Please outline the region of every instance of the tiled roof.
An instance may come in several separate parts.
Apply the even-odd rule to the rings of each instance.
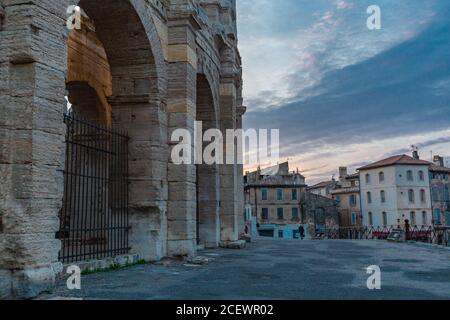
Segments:
[[[326,187],[334,184],[335,183],[337,182],[332,180],[331,181],[327,181],[321,182],[308,188],[309,189],[317,189]]]
[[[434,164],[432,164],[430,168],[430,171],[433,172],[439,172],[450,173],[450,168],[438,166]]]
[[[425,165],[430,166],[431,164],[430,162],[422,160],[419,160],[409,156],[405,155],[397,155],[368,165],[358,169],[359,170],[366,170],[379,168],[388,166],[397,165]]]

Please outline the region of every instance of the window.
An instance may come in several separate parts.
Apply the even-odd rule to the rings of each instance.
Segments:
[[[428,225],[427,213],[428,212],[424,211],[422,213],[422,223],[424,226]]]
[[[335,195],[335,200],[339,205],[341,201],[341,198],[338,194],[336,197]]]
[[[356,195],[350,195],[349,199],[349,203],[351,207],[355,207],[357,204],[357,200]]]
[[[351,217],[351,223],[353,226],[356,225],[357,220],[357,216],[355,212],[352,212]]]
[[[423,171],[419,171],[419,179],[420,181],[424,181],[425,180],[425,176]]]
[[[369,212],[368,214],[369,226],[373,226],[373,216],[372,212]]]
[[[284,212],[283,208],[278,208],[277,211],[277,216],[278,220],[284,220]]]
[[[415,201],[415,195],[414,190],[410,189],[408,192],[408,198],[410,203],[414,203]]]
[[[268,208],[262,208],[262,220],[268,220],[269,218],[269,212]]]
[[[434,211],[434,224],[436,225],[440,225],[442,224],[441,217],[441,210],[438,208],[437,207]]]
[[[357,186],[356,182],[357,181],[353,180],[351,182],[351,187],[354,188]]]
[[[262,201],[267,201],[268,199],[268,190],[266,189],[262,189],[261,194]]]
[[[371,182],[371,178],[370,174],[366,174],[365,179],[366,184],[370,184]]]
[[[381,201],[382,203],[386,203],[386,195],[385,191],[381,191],[380,193]]]
[[[384,212],[382,214],[382,219],[383,227],[387,227],[388,223],[387,222],[387,214],[388,213]]]
[[[425,190],[422,189],[420,192],[420,198],[422,203],[425,203],[426,201],[426,194]]]
[[[384,172],[380,172],[379,175],[379,182],[381,183],[385,181],[385,177]]]
[[[372,196],[371,192],[367,192],[367,203],[370,204],[372,203]]]
[[[408,170],[407,173],[407,179],[408,181],[412,181],[414,180],[413,177],[413,172],[410,170]]]
[[[298,190],[296,189],[292,189],[292,200],[298,200]]]
[[[410,212],[410,225],[412,226],[416,226],[416,216],[415,212],[411,211],[413,212]]]
[[[277,189],[277,201],[282,201],[283,199],[283,189]]]
[[[297,208],[292,208],[292,220],[294,221],[298,221],[299,219],[299,209]]]
[[[278,233],[278,237],[280,238],[284,238],[284,232],[281,230],[279,230]]]

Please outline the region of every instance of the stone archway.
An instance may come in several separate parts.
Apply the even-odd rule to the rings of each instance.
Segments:
[[[103,92],[108,95],[102,105],[110,106],[112,113],[111,121],[114,128],[127,132],[129,137],[128,173],[129,197],[128,207],[130,228],[129,235],[129,243],[132,253],[139,254],[143,260],[158,260],[166,254],[165,233],[165,225],[166,205],[163,200],[167,169],[165,158],[167,147],[165,128],[164,100],[162,96],[164,90],[164,82],[158,76],[164,72],[161,67],[162,55],[159,40],[155,38],[155,30],[149,30],[152,26],[152,19],[142,1],[112,0],[95,1],[91,0],[80,0],[78,4],[93,24],[96,36],[103,46],[111,76],[111,84],[110,88],[97,78],[94,70],[90,72],[69,72],[69,76],[83,74],[88,82],[92,83],[97,92],[102,90],[98,84],[103,85]],[[99,61],[103,62],[103,57],[100,53]],[[73,66],[69,62],[69,68]]]
[[[5,19],[1,33],[7,32],[11,40],[2,45],[1,73],[7,75],[7,81],[2,81],[0,95],[5,101],[5,108],[1,118],[2,155],[0,172],[3,183],[0,187],[1,198],[0,230],[0,297],[30,297],[49,289],[57,273],[62,271],[57,256],[62,244],[55,236],[59,228],[58,214],[62,205],[64,185],[64,138],[66,130],[63,120],[63,113],[66,106],[66,83],[68,79],[67,42],[70,30],[66,28],[67,6],[79,3],[72,0],[51,0],[43,4],[35,1],[24,3],[7,3],[6,15],[10,14],[15,19]],[[147,2],[140,0],[81,0],[79,4],[96,25],[97,36],[103,44],[111,66],[112,80],[112,91],[107,101],[112,110],[111,124],[129,132],[130,168],[129,174],[131,226],[131,251],[148,260],[155,260],[166,255],[167,161],[168,157],[167,136],[166,96],[167,73],[161,42]]]
[[[210,165],[204,163],[197,166],[197,181],[196,185],[197,195],[197,240],[199,245],[203,245],[207,248],[213,248],[218,247],[220,240],[220,177],[218,164]],[[202,122],[202,136],[208,129],[218,129],[218,122],[217,103],[213,96],[210,84],[205,75],[197,74],[197,100],[196,121]],[[203,148],[209,143],[205,142]]]

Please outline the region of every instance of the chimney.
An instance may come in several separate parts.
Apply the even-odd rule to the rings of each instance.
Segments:
[[[420,158],[418,150],[414,150],[413,153],[413,155],[412,155],[414,159],[419,160],[420,160]]]
[[[435,157],[434,155],[433,161],[436,166],[444,167],[444,158],[438,155],[436,155]]]
[[[340,182],[344,182],[345,180],[348,175],[348,171],[347,167],[340,167],[339,170],[339,178]]]

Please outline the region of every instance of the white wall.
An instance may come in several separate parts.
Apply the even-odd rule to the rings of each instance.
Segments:
[[[374,227],[383,226],[382,213],[387,212],[387,226],[397,226],[399,218],[402,226],[405,220],[409,220],[411,211],[415,212],[416,220],[416,224],[420,226],[423,224],[422,217],[422,211],[427,213],[426,225],[431,225],[431,205],[428,166],[406,165],[393,166],[369,170],[364,170],[360,171],[363,221],[364,226],[369,226],[369,212],[372,212],[373,222]],[[410,203],[408,194],[410,190],[414,190],[415,199],[415,203]],[[413,181],[407,181],[407,170],[413,171]],[[425,190],[425,202],[421,202],[420,195],[420,190]],[[381,191],[384,191],[386,196],[386,203],[381,203]],[[384,172],[385,181],[379,182],[379,172]],[[368,203],[367,191],[372,193],[372,204]],[[424,180],[420,182],[419,175],[419,171],[424,171]],[[371,182],[366,184],[366,174],[371,175]]]

